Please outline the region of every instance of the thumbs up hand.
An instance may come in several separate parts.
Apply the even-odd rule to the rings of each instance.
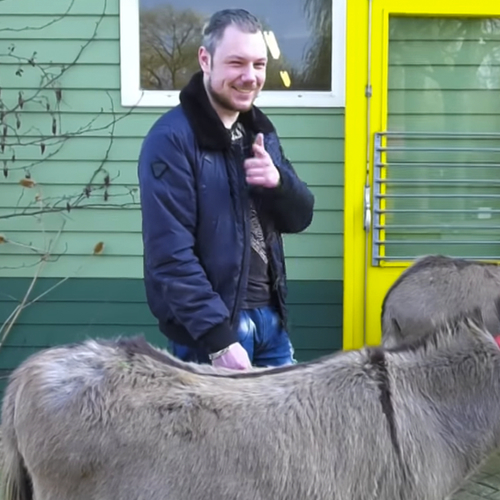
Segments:
[[[271,158],[265,149],[264,144],[263,133],[258,133],[253,146],[254,157],[248,158],[244,161],[244,166],[246,173],[246,179],[249,184],[269,188],[273,188],[277,187],[280,181],[280,175]]]

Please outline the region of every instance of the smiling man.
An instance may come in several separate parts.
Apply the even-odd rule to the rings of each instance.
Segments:
[[[159,118],[144,140],[139,159],[138,170],[141,198],[144,257],[144,277],[149,307],[159,323],[160,329],[170,340],[173,353],[181,359],[236,369],[245,369],[251,366],[276,366],[294,363],[293,349],[287,330],[286,295],[287,291],[282,233],[299,233],[309,226],[313,217],[314,198],[307,186],[300,180],[284,154],[273,123],[253,104],[266,80],[267,50],[260,23],[254,16],[242,9],[229,9],[214,13],[205,27],[203,42],[198,55],[201,69],[180,93],[180,104]]]

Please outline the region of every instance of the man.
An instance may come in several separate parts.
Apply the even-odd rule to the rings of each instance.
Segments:
[[[287,331],[285,263],[281,233],[298,233],[309,226],[313,215],[314,197],[284,156],[277,134],[271,122],[253,103],[265,83],[267,51],[261,25],[253,15],[241,9],[229,9],[215,13],[208,22],[198,56],[201,69],[180,93],[180,104],[165,114],[154,124],[144,141],[139,160],[138,170],[142,204],[145,285],[149,307],[158,320],[161,331],[171,340],[173,353],[181,359],[238,369],[260,366],[275,366],[293,363],[293,350]]]

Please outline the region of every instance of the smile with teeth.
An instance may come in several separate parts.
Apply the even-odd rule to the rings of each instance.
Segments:
[[[233,89],[239,92],[248,94],[253,92],[255,90],[253,89],[245,89],[241,88],[233,87]]]

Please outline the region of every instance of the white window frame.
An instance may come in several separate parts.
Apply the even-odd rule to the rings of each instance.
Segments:
[[[120,64],[121,86],[121,103],[123,107],[173,107],[179,103],[179,91],[165,90],[140,90],[140,47],[139,24],[139,0],[120,0]],[[346,0],[332,0],[332,91],[269,91],[263,90],[255,102],[257,106],[274,108],[303,107],[324,108],[345,107],[345,68],[346,36]]]

